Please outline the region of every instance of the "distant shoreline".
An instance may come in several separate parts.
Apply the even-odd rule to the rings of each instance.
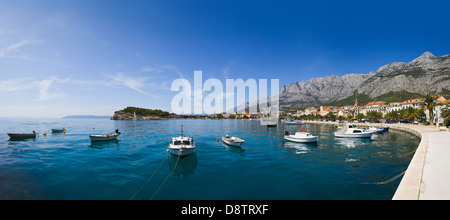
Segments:
[[[62,119],[104,119],[108,118],[108,119],[112,116],[103,116],[87,115],[69,115],[61,118]]]

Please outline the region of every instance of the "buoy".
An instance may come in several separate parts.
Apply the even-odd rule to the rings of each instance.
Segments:
[[[66,130],[63,130],[64,135],[66,132]]]
[[[219,139],[217,139],[217,142],[219,142]]]
[[[167,152],[169,152],[169,148],[168,147]]]
[[[48,134],[44,133],[42,134],[45,136]]]
[[[276,139],[275,135],[274,137],[273,135],[273,139]]]

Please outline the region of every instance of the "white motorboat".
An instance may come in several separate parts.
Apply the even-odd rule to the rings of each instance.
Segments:
[[[315,136],[308,132],[305,124],[304,127],[304,131],[301,130],[301,129],[293,135],[290,135],[289,132],[285,132],[284,138],[289,141],[300,143],[309,143],[318,142],[318,136]]]
[[[335,137],[342,138],[370,138],[373,134],[375,132],[362,129],[356,128],[356,126],[352,124],[347,124],[345,128],[337,132],[335,132]]]
[[[21,139],[30,138],[36,138],[36,134],[38,134],[34,131],[31,132],[33,133],[7,133],[8,136],[12,139],[19,139],[23,138]]]
[[[231,146],[241,147],[242,145],[245,141],[242,139],[235,137],[231,137],[227,134],[224,138],[223,136],[222,139],[223,143],[227,144]]]
[[[310,133],[306,132],[296,132],[295,135],[292,135],[286,134],[284,137],[286,140],[299,143],[307,143],[318,142],[318,136],[314,136]]]
[[[302,125],[307,123],[300,121],[296,120],[294,121],[284,121],[283,123],[287,125]]]
[[[368,129],[365,130],[371,131],[377,133],[382,133],[386,131],[384,128],[377,128],[372,125],[370,125]]]
[[[195,152],[196,147],[196,143],[194,141],[192,137],[184,137],[183,134],[183,125],[181,125],[181,136],[177,137],[173,137],[171,142],[168,147],[168,151],[173,154],[180,157],[184,157],[189,155]]]
[[[111,133],[99,135],[89,135],[91,142],[108,141],[116,139],[121,133],[120,133],[118,129],[116,129],[115,133]]]

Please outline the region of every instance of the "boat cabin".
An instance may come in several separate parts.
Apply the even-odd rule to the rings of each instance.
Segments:
[[[177,145],[192,145],[193,139],[194,138],[186,137],[174,137],[176,138],[172,138],[172,144],[176,146]]]

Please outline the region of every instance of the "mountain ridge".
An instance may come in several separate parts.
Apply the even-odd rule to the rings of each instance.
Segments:
[[[390,92],[394,93],[403,92],[422,94],[429,92],[433,92],[438,93],[446,91],[450,91],[450,55],[445,55],[438,58],[428,51],[408,63],[400,62],[395,62],[381,66],[376,72],[372,72],[365,74],[360,74],[352,73],[340,76],[333,75],[319,78],[312,78],[307,81],[301,81],[283,86],[280,91],[280,106],[282,110],[294,108],[303,108],[309,106],[315,106],[339,101],[355,95],[356,94],[366,95],[371,98],[379,97]]]

